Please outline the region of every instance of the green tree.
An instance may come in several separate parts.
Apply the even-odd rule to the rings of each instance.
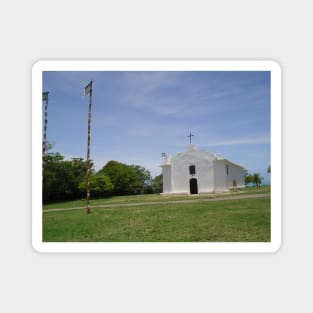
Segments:
[[[111,160],[107,162],[105,166],[103,166],[103,168],[96,173],[99,174],[105,174],[109,176],[110,177],[114,176],[115,173],[118,168],[123,165],[123,164],[119,162],[114,160]]]
[[[252,175],[250,175],[246,170],[245,175],[245,184],[246,186],[251,183],[253,183],[253,179]]]
[[[260,187],[261,184],[263,179],[265,179],[259,175],[261,174],[259,173],[254,173],[252,176],[252,181],[255,185],[256,187]]]
[[[151,180],[151,174],[148,170],[143,167],[139,165],[130,165],[130,167],[136,170],[138,177],[142,183],[143,184],[147,183],[146,182]]]
[[[114,193],[118,195],[122,195],[135,194],[143,193],[146,183],[151,177],[150,172],[141,166],[137,165],[129,165],[121,163],[117,161],[111,160],[96,174],[103,174],[109,176],[110,179],[114,187]]]
[[[114,187],[116,194],[121,195],[139,194],[141,192],[142,188],[142,184],[140,180],[138,178],[138,174],[135,169],[124,164],[117,168],[113,181]]]
[[[162,174],[159,175],[153,178],[152,183],[152,188],[154,193],[162,193],[163,191],[163,178]]]
[[[58,169],[60,166],[61,161],[63,161],[63,156],[58,153],[52,153],[45,155],[43,161],[44,161],[43,174],[43,200],[44,202],[49,201],[56,200],[58,194],[59,196],[60,193],[58,173]]]
[[[267,173],[271,173],[271,165],[269,165],[267,169]]]
[[[140,194],[141,193],[150,193],[150,189],[149,187],[151,183],[151,174],[148,170],[141,166],[137,165],[130,165],[130,167],[134,169],[136,173],[138,181],[139,179],[141,186]]]
[[[104,197],[108,196],[112,194],[114,189],[112,183],[110,179],[107,175],[101,174],[95,174],[90,176],[89,180],[90,184],[90,191],[91,197],[99,198],[100,197]],[[82,193],[86,193],[86,180],[79,184],[79,188]]]
[[[43,177],[43,202],[51,201],[55,201],[77,199],[83,196],[79,188],[79,184],[85,179],[87,168],[87,163],[81,159],[77,159],[69,161],[65,161],[63,156],[59,152],[55,153],[51,153],[47,154],[44,158]]]

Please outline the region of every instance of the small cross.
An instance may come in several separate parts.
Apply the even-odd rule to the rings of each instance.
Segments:
[[[186,137],[188,137],[190,141],[190,145],[191,143],[191,137],[194,136],[190,131],[190,135]]]

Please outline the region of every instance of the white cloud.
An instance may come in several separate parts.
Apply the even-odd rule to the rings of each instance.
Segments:
[[[249,137],[235,138],[220,140],[222,141],[211,142],[204,146],[217,146],[236,145],[241,145],[260,144],[269,144],[270,142],[270,135],[268,134],[264,134],[259,136],[253,137]]]

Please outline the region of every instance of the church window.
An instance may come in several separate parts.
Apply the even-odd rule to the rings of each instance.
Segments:
[[[194,175],[196,173],[195,169],[195,165],[190,165],[189,167],[189,171],[190,175]]]
[[[229,169],[227,163],[226,166],[226,174],[228,177]]]

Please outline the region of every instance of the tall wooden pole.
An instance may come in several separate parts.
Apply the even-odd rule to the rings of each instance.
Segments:
[[[86,198],[87,204],[86,213],[89,214],[90,214],[91,210],[90,209],[90,173],[91,169],[90,162],[90,134],[91,116],[92,96],[92,80],[87,86],[85,89],[85,94],[88,94],[89,92],[89,102],[88,121],[88,134],[87,153],[87,173],[86,177],[87,181],[86,186],[86,191],[87,195]]]
[[[42,95],[42,101],[46,102],[45,103],[44,124],[44,133],[43,137],[42,152],[42,168],[44,165],[44,160],[46,149],[46,139],[47,125],[48,121],[47,117],[48,103],[48,92],[43,92]]]
[[[42,183],[43,181],[43,172],[44,168],[46,151],[47,145],[47,133],[48,115],[48,96],[49,92],[43,92],[42,95],[42,101],[46,102],[45,103],[45,122],[43,134],[42,149]]]
[[[48,105],[48,92],[43,92],[42,95],[42,101],[45,102],[44,117],[44,130],[42,146],[42,195],[43,199],[45,198],[46,186],[45,182],[44,181],[44,174],[45,160],[46,148],[47,144],[46,139],[47,127],[48,119],[47,115]]]

